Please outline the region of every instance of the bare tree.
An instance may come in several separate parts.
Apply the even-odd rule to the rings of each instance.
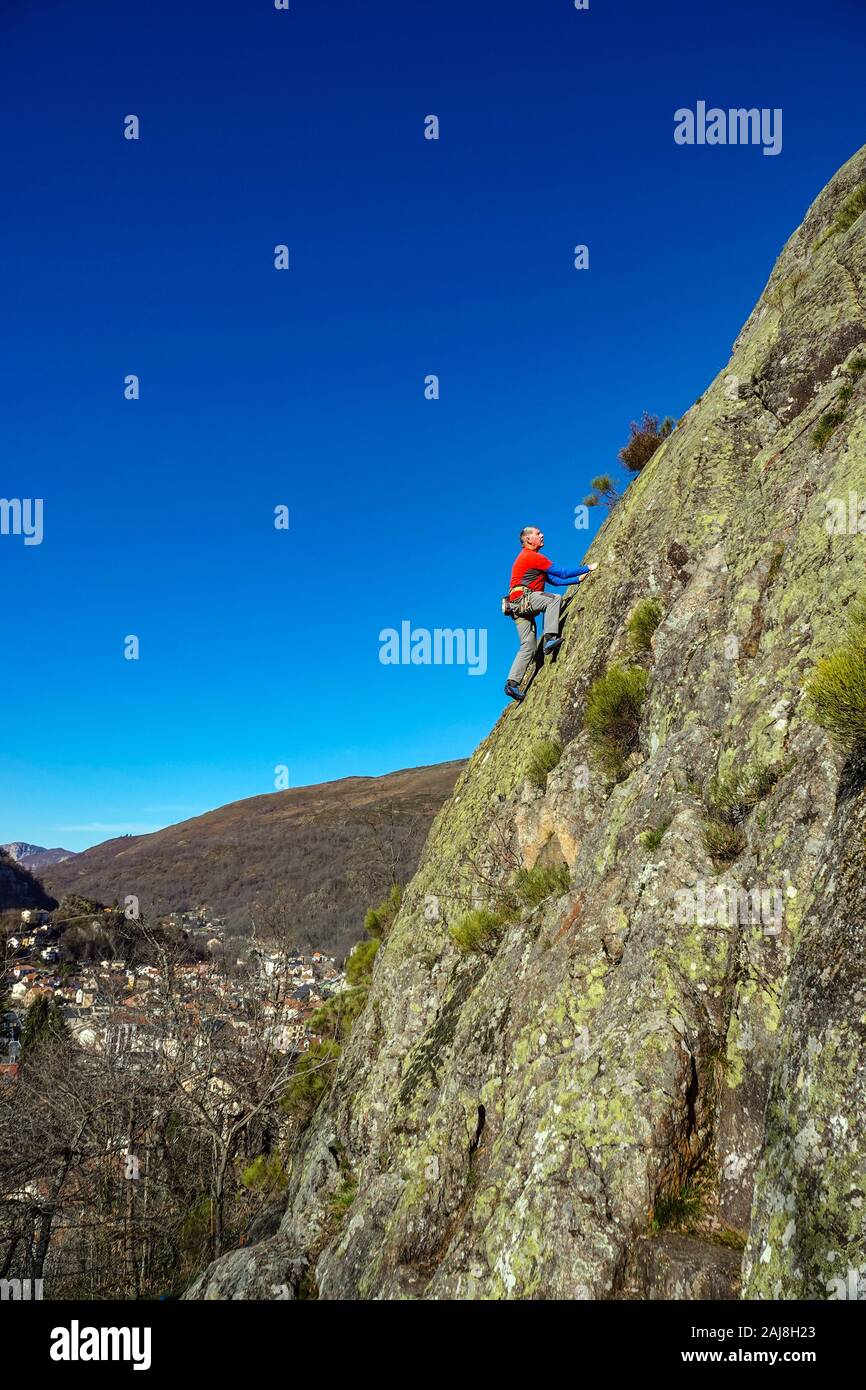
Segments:
[[[385,896],[392,887],[403,885],[414,866],[416,845],[429,825],[429,817],[416,807],[392,798],[362,814],[349,873],[351,881],[363,909]]]
[[[251,950],[247,975],[230,976],[214,962],[193,963],[183,944],[155,924],[137,923],[152,970],[145,1001],[141,981],[132,990],[124,972],[106,972],[104,1013],[96,1041],[84,1048],[69,1034],[46,1038],[23,1057],[18,1078],[0,1088],[0,1270],[13,1277],[45,1278],[53,1296],[140,1298],[177,1287],[231,1243],[242,1240],[250,1222],[273,1195],[268,1186],[250,1191],[240,1179],[264,1155],[264,1176],[278,1187],[285,1182],[282,1158],[293,1121],[280,1104],[297,1067],[302,1031],[289,950],[280,944],[277,920]],[[325,1055],[315,1066],[333,1067],[335,1058]]]

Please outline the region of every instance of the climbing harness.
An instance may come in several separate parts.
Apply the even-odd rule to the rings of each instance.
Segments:
[[[531,615],[530,604],[530,597],[534,591],[525,586],[520,586],[520,599],[512,601],[509,594],[503,597],[501,606],[503,615],[513,618],[520,617],[527,617]]]

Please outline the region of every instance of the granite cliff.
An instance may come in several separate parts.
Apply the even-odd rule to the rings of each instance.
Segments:
[[[376,965],[370,998],[339,1061],[333,1085],[292,1153],[287,1206],[276,1231],[210,1266],[187,1297],[474,1298],[862,1297],[866,1291],[866,964],[864,960],[866,793],[862,767],[809,718],[804,686],[819,657],[832,650],[862,584],[864,545],[851,495],[866,491],[866,230],[866,148],[837,172],[786,245],[725,366],[632,484],[589,548],[600,570],[571,596],[562,651],[536,675],[525,704],[508,708],[473,757],[439,815]],[[614,771],[600,756],[586,713],[599,679],[616,667],[645,672],[637,729]],[[459,950],[451,930],[523,870],[546,870],[554,891],[491,928],[478,950]],[[651,599],[654,631],[636,644],[630,619]],[[553,766],[538,775],[539,747]]]

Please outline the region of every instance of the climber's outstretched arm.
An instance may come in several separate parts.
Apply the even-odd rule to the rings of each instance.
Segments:
[[[573,570],[567,570],[554,567],[550,567],[545,574],[545,581],[555,586],[566,586],[580,580],[596,568],[598,564],[586,565]]]

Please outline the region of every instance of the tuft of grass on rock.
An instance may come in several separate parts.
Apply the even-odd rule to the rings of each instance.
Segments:
[[[844,201],[822,236],[816,241],[814,249],[818,249],[834,236],[843,233],[848,230],[866,209],[866,180],[854,187]]]
[[[345,1178],[340,1188],[331,1199],[329,1204],[331,1213],[338,1221],[342,1220],[352,1205],[357,1194],[358,1186],[357,1182],[349,1178]]]
[[[747,1233],[725,1224],[712,1227],[704,1233],[706,1238],[717,1244],[733,1250],[741,1251],[745,1249],[748,1238]]]
[[[522,904],[527,907],[533,908],[552,895],[561,896],[570,888],[571,877],[567,866],[563,864],[554,867],[537,865],[532,869],[519,869],[513,880],[514,891]]]
[[[535,865],[532,869],[519,869],[509,884],[503,888],[499,904],[493,909],[477,909],[462,916],[450,929],[450,935],[461,954],[494,955],[501,941],[505,927],[519,920],[524,910],[532,910],[553,895],[560,896],[567,891],[571,883],[570,872],[565,864],[554,866]]]
[[[638,603],[627,624],[627,632],[631,646],[636,651],[645,652],[651,649],[652,638],[661,621],[663,614],[661,605],[657,600],[645,598]]]
[[[644,848],[651,851],[657,849],[661,843],[664,836],[672,821],[672,817],[669,817],[656,826],[649,829],[641,834],[640,838],[640,842]]]
[[[758,758],[741,767],[732,767],[710,778],[704,793],[705,802],[713,818],[731,825],[739,824],[752,811],[759,801],[768,795],[785,770],[782,764]]]
[[[844,421],[846,408],[854,394],[855,384],[866,368],[866,356],[857,354],[845,368],[845,374],[849,379],[837,393],[834,408],[826,412],[820,419],[811,434],[812,444],[818,451],[822,450],[834,432]]]
[[[701,1185],[693,1183],[684,1185],[679,1191],[665,1194],[657,1198],[653,1213],[653,1229],[658,1231],[663,1230],[693,1228],[700,1220],[703,1215],[706,1202],[706,1193]]]
[[[717,865],[732,863],[746,848],[746,837],[741,824],[760,801],[766,797],[786,770],[784,764],[757,758],[743,767],[730,767],[710,778],[704,789],[703,796],[707,812],[703,824],[703,839],[705,848]]]
[[[511,914],[503,909],[492,911],[485,909],[478,909],[463,916],[450,929],[450,935],[461,954],[478,954],[493,955],[501,939],[503,928],[509,923]]]
[[[703,840],[705,848],[716,864],[727,864],[736,860],[746,847],[746,836],[740,826],[711,818],[705,818],[703,828]]]
[[[710,1174],[705,1169],[693,1174],[681,1187],[657,1194],[653,1210],[652,1228],[655,1232],[674,1231],[693,1235],[704,1241],[736,1250],[743,1250],[747,1241],[747,1234],[725,1223],[719,1214],[717,1188]]]
[[[847,197],[830,225],[831,234],[835,235],[840,234],[848,230],[866,209],[866,180],[857,185]]]
[[[806,277],[806,272],[802,268],[797,268],[781,280],[768,295],[769,302],[780,311],[784,309],[787,302],[793,302],[796,298],[799,287]]]
[[[846,753],[858,753],[866,750],[866,640],[853,635],[849,642],[819,661],[806,685],[806,708],[808,717],[828,734],[839,749]]]

